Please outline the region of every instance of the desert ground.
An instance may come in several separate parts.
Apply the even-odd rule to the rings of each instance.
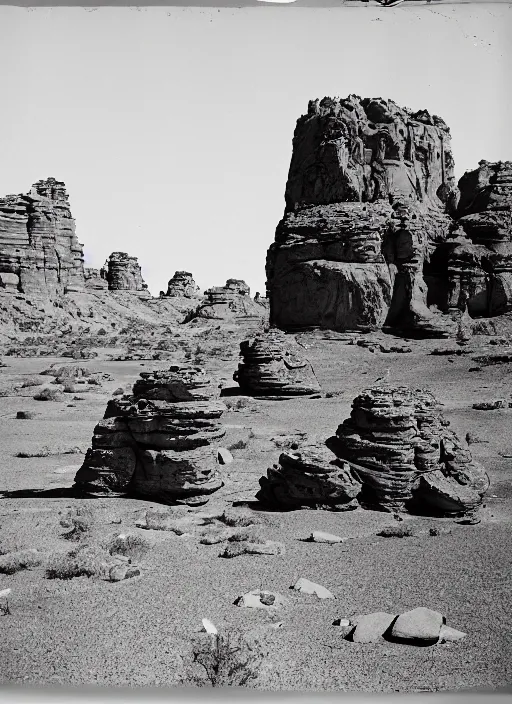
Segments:
[[[156,502],[122,497],[77,498],[71,485],[108,401],[117,388],[128,389],[142,371],[168,368],[173,359],[108,361],[111,350],[97,349],[97,358],[79,361],[92,371],[110,375],[97,386],[92,385],[83,393],[65,393],[62,401],[35,401],[33,386],[3,392],[0,402],[2,449],[0,461],[0,553],[34,549],[45,556],[39,565],[0,576],[0,592],[9,588],[8,613],[0,616],[0,682],[32,685],[173,686],[187,684],[185,663],[203,618],[209,618],[220,630],[259,635],[268,650],[257,677],[247,686],[271,690],[324,690],[374,692],[448,691],[509,685],[512,679],[510,591],[512,570],[510,527],[512,512],[512,408],[475,410],[474,402],[511,399],[509,341],[477,335],[463,347],[450,340],[398,340],[386,335],[328,335],[317,331],[296,336],[322,387],[322,398],[269,401],[240,396],[232,379],[242,332],[229,335],[230,356],[204,351],[204,367],[232,392],[223,398],[228,408],[221,419],[227,431],[221,447],[232,448],[233,462],[220,467],[225,484],[204,507],[166,507]],[[454,520],[406,515],[401,525],[412,529],[407,537],[382,537],[377,534],[394,521],[389,513],[365,510],[338,512],[306,509],[286,512],[261,511],[255,499],[259,479],[278,459],[280,452],[304,433],[328,437],[349,414],[353,398],[388,372],[389,383],[430,389],[443,405],[444,414],[461,438],[469,437],[471,453],[484,466],[492,482],[477,525],[466,525]],[[82,505],[93,509],[89,540],[101,542],[121,533],[140,536],[149,547],[137,562],[141,574],[115,583],[82,575],[72,579],[48,579],[45,558],[70,548],[60,521],[66,512]],[[219,545],[201,544],[194,535],[137,527],[148,509],[168,510],[184,516],[234,505],[251,511],[265,537],[285,544],[285,554],[219,557]],[[373,611],[402,612],[422,605],[441,612],[449,625],[468,634],[462,641],[419,647],[389,642],[363,644],[346,641],[334,621]],[[0,377],[6,389],[11,379],[33,378],[53,364],[70,364],[70,358],[3,356]],[[288,601],[277,613],[235,606],[235,599],[255,588],[281,593]],[[321,599],[289,589],[302,576],[331,590],[335,599]],[[334,545],[305,541],[312,531],[327,531],[347,539]],[[410,347],[407,353],[381,351],[380,345]],[[37,414],[28,420],[15,418],[20,410]],[[451,354],[431,354],[438,347]],[[184,361],[178,349],[175,361]]]

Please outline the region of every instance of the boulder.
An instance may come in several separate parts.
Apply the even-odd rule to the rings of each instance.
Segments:
[[[346,541],[346,539],[330,533],[321,531],[314,531],[311,535],[309,539],[312,542],[334,544],[338,544]]]
[[[395,619],[396,615],[383,612],[376,612],[370,614],[358,616],[350,620],[351,624],[355,627],[352,636],[353,642],[362,643],[372,643],[381,641]]]
[[[104,276],[108,284],[108,289],[112,291],[129,291],[145,293],[148,295],[147,286],[143,280],[141,272],[141,268],[136,257],[133,257],[124,252],[113,252],[105,263],[102,276]]]
[[[222,465],[233,463],[234,459],[231,453],[228,449],[224,448],[218,448],[217,453],[217,461]]]
[[[456,642],[465,638],[467,634],[463,632],[447,626],[442,624],[440,631],[439,638],[439,642],[443,643],[450,642]]]
[[[437,642],[444,622],[444,618],[441,613],[424,607],[419,607],[402,614],[398,617],[394,624],[391,632],[391,636],[397,639],[411,641]]]
[[[260,590],[254,590],[241,596],[234,602],[236,606],[248,608],[255,608],[269,610],[279,609],[287,604],[287,600],[283,596],[278,593]]]
[[[329,590],[324,587],[313,582],[305,578],[299,578],[295,584],[291,588],[302,593],[313,595],[315,595],[320,599],[332,599],[336,598]]]

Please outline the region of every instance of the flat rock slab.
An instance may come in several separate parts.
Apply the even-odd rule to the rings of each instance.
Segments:
[[[385,632],[388,630],[396,617],[396,614],[392,614],[384,612],[376,612],[370,614],[358,616],[350,620],[355,627],[352,637],[353,642],[364,643],[372,643],[381,641]]]
[[[437,641],[439,637],[441,628],[444,620],[442,614],[425,607],[418,607],[399,616],[394,625],[391,633],[392,637],[403,640],[420,641]]]
[[[283,607],[288,602],[283,596],[278,593],[259,590],[254,590],[241,596],[236,600],[235,604],[240,607],[265,609],[266,610],[271,610]]]
[[[309,541],[312,542],[320,543],[337,544],[345,542],[346,539],[336,535],[321,531],[314,531],[310,536]]]
[[[441,643],[448,642],[455,642],[461,640],[467,636],[467,634],[463,632],[447,626],[443,625],[441,628],[439,636],[439,640]]]
[[[302,593],[315,595],[321,599],[334,599],[335,597],[328,589],[309,580],[304,578],[299,578],[295,584],[291,588]]]

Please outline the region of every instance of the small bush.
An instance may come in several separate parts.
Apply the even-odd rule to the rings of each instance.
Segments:
[[[252,525],[257,522],[257,519],[250,511],[242,509],[235,509],[226,509],[220,518],[221,521],[226,525],[233,527],[246,527]]]
[[[150,543],[143,538],[137,535],[128,535],[124,536],[117,536],[113,538],[108,547],[109,555],[122,555],[135,560],[141,559],[150,549]]]
[[[62,579],[64,580],[82,576],[90,577],[105,574],[107,573],[108,567],[105,554],[97,546],[92,546],[84,545],[66,553],[54,553],[48,561],[46,569],[46,578],[51,579]]]
[[[40,565],[42,561],[42,557],[35,549],[31,549],[14,552],[10,552],[0,556],[0,574],[6,574],[10,575],[23,570],[32,568]]]
[[[202,670],[202,677],[190,668],[181,684],[187,685],[219,687],[228,686],[245,686],[250,682],[257,679],[262,664],[268,653],[259,640],[255,639],[249,640],[240,633],[229,633],[215,635],[203,634],[193,646],[192,657],[192,665],[199,666]]]
[[[39,377],[35,376],[31,377],[29,377],[24,379],[22,383],[22,388],[26,388],[31,387],[43,385],[44,381],[44,380]]]
[[[60,389],[56,389],[44,388],[33,396],[34,400],[45,401],[60,401],[62,398],[62,393]]]
[[[400,538],[413,536],[413,532],[410,527],[396,526],[391,526],[383,529],[378,533],[379,536],[388,538],[389,537],[395,537]]]
[[[228,539],[229,542],[247,542],[257,544],[263,544],[266,542],[266,538],[261,535],[253,530],[249,530],[245,530],[237,531],[231,534]]]
[[[229,451],[246,449],[248,445],[248,442],[244,440],[241,439],[237,441],[228,446]]]

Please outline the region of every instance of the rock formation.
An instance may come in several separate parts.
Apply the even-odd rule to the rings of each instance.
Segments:
[[[260,479],[260,490],[255,497],[265,506],[284,509],[294,509],[306,506],[312,508],[332,510],[344,510],[356,507],[358,495],[362,485],[353,477],[348,463],[339,460],[333,452],[326,447],[325,443],[313,442],[303,446],[299,450],[282,453],[279,458],[279,463],[268,469],[267,476]]]
[[[368,330],[382,327],[387,321],[394,326],[426,335],[446,335],[446,327],[428,306],[428,287],[423,278],[423,267],[429,260],[437,243],[448,237],[458,193],[454,178],[449,129],[442,119],[425,111],[414,113],[382,99],[363,99],[353,95],[345,99],[325,99],[310,102],[308,112],[298,120],[293,141],[293,151],[286,190],[286,209],[267,256],[267,281],[271,323],[284,329],[299,329],[315,326],[337,330]]]
[[[243,392],[249,395],[270,398],[288,398],[298,396],[305,396],[318,395],[320,391],[320,386],[308,361],[303,359],[299,354],[298,346],[287,340],[276,330],[249,340],[243,341],[240,345],[240,352],[242,359],[233,377]]]
[[[356,498],[365,507],[397,512],[410,511],[438,515],[470,515],[476,512],[489,485],[487,474],[473,459],[441,414],[436,399],[427,391],[384,385],[366,390],[354,400],[350,417],[339,426],[335,435],[313,449],[306,447],[305,452],[285,453],[280,457],[278,466],[268,470],[268,475],[260,480],[261,489],[257,497],[261,502],[286,507],[308,503],[307,498],[320,504],[339,504]]]
[[[337,456],[349,462],[355,475],[363,485],[360,502],[398,512],[413,506],[448,514],[470,512],[478,507],[489,484],[486,473],[472,458],[469,449],[465,448],[442,415],[435,399],[429,391],[383,385],[364,392],[353,401],[351,416],[338,427],[334,446]]]
[[[86,290],[108,290],[108,282],[106,276],[106,272],[105,268],[97,269],[85,267],[84,272],[85,286]]]
[[[184,271],[176,271],[173,276],[169,281],[167,291],[165,294],[161,293],[161,296],[174,297],[182,297],[191,298],[197,296],[199,293],[199,288],[196,284],[191,273]]]
[[[203,301],[191,316],[213,320],[226,320],[230,321],[247,320],[259,320],[268,318],[268,305],[265,299],[252,299],[250,295],[250,288],[243,280],[233,279],[228,279],[225,286],[219,287],[212,287],[205,292]]]
[[[226,407],[214,398],[215,386],[202,369],[194,367],[174,367],[167,371],[142,373],[134,385],[132,395],[110,400],[103,419],[95,428],[91,447],[88,451],[83,464],[75,478],[76,487],[90,492],[125,493],[151,497],[163,501],[170,501],[212,493],[223,485],[217,471],[216,451],[208,446],[225,435],[225,431],[218,421]]]
[[[64,183],[49,178],[35,183],[28,194],[10,195],[0,199],[0,290],[24,293],[31,296],[56,298],[66,292],[83,291],[84,281],[83,252],[75,234],[75,223],[72,217]]]
[[[141,268],[136,257],[132,257],[123,252],[113,252],[105,263],[106,275],[109,290],[114,291],[122,291],[147,292],[147,285],[144,283],[141,272]]]
[[[463,310],[466,306],[471,316],[493,316],[511,312],[512,305],[512,162],[493,162],[481,161],[478,169],[466,173],[459,181],[460,195],[456,236],[448,245],[447,263],[449,287],[448,307]]]

